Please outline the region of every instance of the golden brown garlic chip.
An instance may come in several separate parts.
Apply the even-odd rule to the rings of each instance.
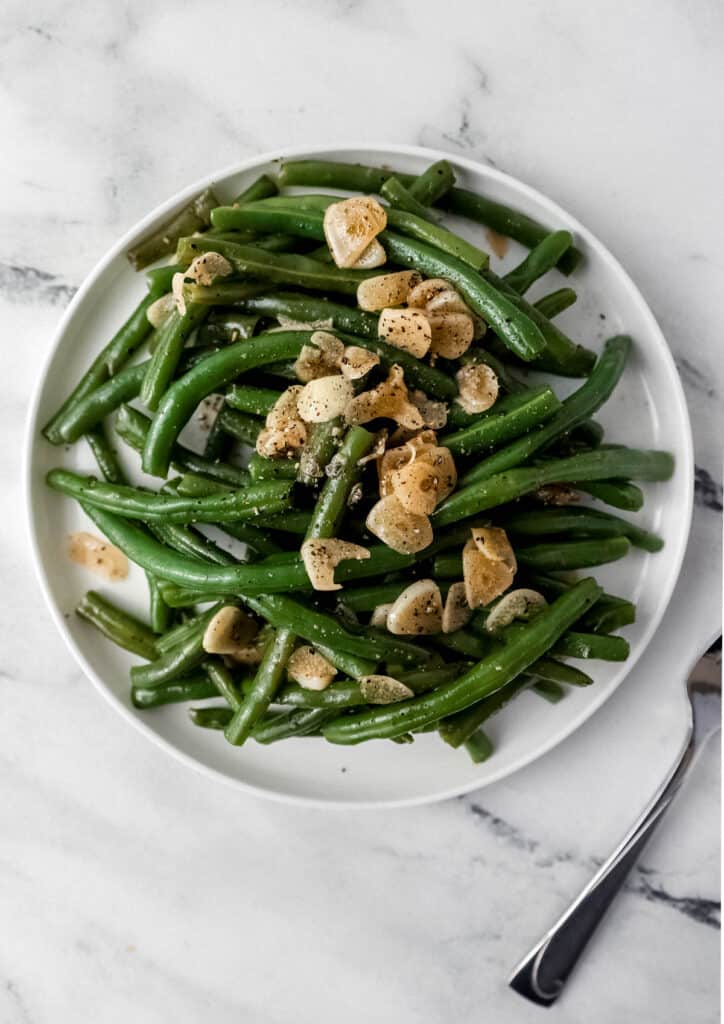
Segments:
[[[457,359],[468,350],[474,338],[474,326],[472,317],[463,313],[444,312],[446,313],[432,313],[428,315],[431,332],[431,342],[430,351],[433,356],[439,356],[449,360]]]
[[[421,279],[419,273],[413,270],[409,270],[388,274],[380,275],[361,282],[357,290],[357,303],[362,310],[375,312],[388,307],[394,307],[400,305],[406,301],[409,292]]]
[[[505,592],[512,584],[516,568],[515,556],[502,529],[492,527],[471,529],[472,536],[463,549],[463,573],[467,603],[472,608],[484,606]]]
[[[440,278],[433,278],[422,281],[411,289],[407,297],[407,306],[432,312],[469,312],[468,308],[457,292],[447,280]]]
[[[300,417],[307,423],[319,423],[328,421],[342,415],[354,395],[353,385],[344,377],[338,375],[319,378],[311,381],[305,385],[298,399],[297,405]]]
[[[391,418],[402,426],[417,430],[423,426],[422,416],[409,400],[402,369],[397,365],[393,365],[389,372],[388,378],[377,386],[354,397],[349,404],[345,414],[346,421],[351,424],[363,424],[379,417]]]
[[[457,472],[453,456],[448,448],[441,446],[436,446],[427,450],[424,454],[424,459],[429,462],[435,473],[435,485],[438,503],[451,494],[457,484]]]
[[[328,376],[339,371],[344,352],[344,344],[335,335],[323,330],[316,330],[310,337],[309,344],[304,344],[294,365],[294,370],[297,377],[306,383],[315,379]]]
[[[289,678],[300,685],[303,689],[321,691],[327,688],[336,676],[337,670],[328,660],[311,646],[304,645],[297,648],[292,654],[287,664],[287,673]]]
[[[406,511],[422,515],[431,515],[437,505],[437,475],[435,470],[425,458],[409,461],[409,462],[390,474],[389,482],[392,492]]]
[[[387,617],[387,630],[396,635],[430,635],[441,632],[442,624],[443,608],[439,586],[431,579],[416,580],[402,592],[392,604]]]
[[[292,385],[284,391],[266,417],[265,427],[259,434],[256,441],[256,452],[263,457],[270,458],[294,457],[301,451],[307,440],[308,433],[306,425],[299,414],[298,401],[303,389],[300,385]]]
[[[173,275],[172,282],[172,291],[178,311],[183,316],[186,312],[186,306],[184,290],[184,285],[194,283],[209,287],[219,277],[229,276],[233,271],[233,267],[225,257],[216,251],[210,251],[201,254],[194,259],[185,271]]]
[[[457,400],[465,411],[470,414],[483,412],[492,407],[497,399],[499,387],[497,376],[491,368],[483,363],[478,363],[467,366],[458,371],[456,375],[459,391]]]
[[[467,602],[464,581],[458,581],[451,584],[448,590],[443,610],[442,621],[442,632],[447,633],[456,632],[467,624],[472,615],[472,610]]]
[[[522,588],[508,592],[490,611],[485,622],[486,631],[494,633],[508,626],[516,619],[527,620],[548,605],[545,597],[535,590]]]
[[[348,346],[344,350],[340,365],[343,376],[350,381],[359,379],[363,377],[379,364],[380,360],[377,354],[359,346]]]
[[[380,242],[374,239],[353,265],[353,269],[374,269],[385,264],[387,258],[386,253]]]
[[[325,237],[334,261],[338,267],[348,268],[353,266],[380,232],[386,227],[387,215],[381,204],[371,197],[361,196],[347,199],[331,204],[325,211],[323,224]]]
[[[334,582],[334,569],[343,560],[367,560],[370,556],[369,550],[359,545],[336,538],[314,538],[303,541],[300,552],[307,574],[314,589],[318,591],[340,590],[342,585]]]
[[[389,611],[392,607],[392,603],[384,603],[375,607],[372,612],[369,624],[374,627],[386,629],[387,625],[387,618]]]
[[[422,550],[430,545],[433,539],[432,527],[427,516],[407,512],[393,494],[381,498],[369,512],[366,522],[367,529],[382,542],[397,552],[411,554]]]
[[[149,323],[155,328],[160,327],[167,318],[170,313],[176,308],[176,298],[172,292],[169,292],[157,299],[146,309],[146,317]]]
[[[425,426],[437,430],[444,428],[446,426],[448,414],[448,408],[447,403],[430,399],[422,390],[416,390],[411,393],[411,401],[421,413]]]
[[[239,608],[235,606],[224,606],[216,613],[207,626],[203,636],[202,646],[205,651],[212,654],[235,655],[249,647],[258,633],[258,623]]]
[[[380,314],[378,325],[378,336],[389,344],[411,354],[417,358],[422,358],[427,354],[431,343],[431,326],[425,313],[419,310],[411,309],[398,309],[384,308]]]
[[[389,676],[376,674],[360,678],[360,689],[363,697],[369,704],[388,704],[415,697],[414,691],[403,683]]]

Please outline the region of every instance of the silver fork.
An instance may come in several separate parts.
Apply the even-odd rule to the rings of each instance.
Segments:
[[[548,1006],[556,1001],[586,945],[654,830],[662,818],[709,738],[720,729],[721,721],[721,659],[705,653],[697,661],[688,676],[686,685],[689,704],[689,717],[687,733],[681,753],[665,781],[618,846],[566,911],[514,970],[509,983],[514,990],[539,1005]]]

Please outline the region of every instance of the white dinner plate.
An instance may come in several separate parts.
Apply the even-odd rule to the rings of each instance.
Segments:
[[[279,152],[251,159],[199,181],[162,204],[119,240],[90,274],[67,309],[50,348],[31,407],[27,443],[27,496],[31,541],[40,582],[54,620],[75,657],[99,690],[128,721],[187,765],[261,796],[328,807],[377,807],[421,803],[458,795],[507,776],[558,744],[595,712],[623,681],[652,638],[670,598],[683,558],[691,518],[693,467],[691,433],[684,396],[670,351],[646,302],[620,264],[586,228],[539,192],[496,170],[464,158],[411,146],[325,146]],[[44,483],[45,472],[57,465],[94,472],[93,458],[83,442],[67,450],[46,444],[39,431],[91,361],[144,294],[144,275],[134,274],[124,256],[127,249],[202,189],[212,184],[222,200],[229,199],[263,171],[274,172],[279,157],[328,159],[390,165],[412,173],[445,156],[453,163],[460,184],[518,208],[552,228],[570,228],[585,256],[585,263],[569,280],[554,271],[537,284],[533,297],[569,283],[579,292],[579,301],[559,319],[568,334],[598,351],[606,337],[622,331],[633,335],[635,350],[618,389],[597,417],[605,425],[607,441],[670,450],[676,457],[676,471],[669,482],[644,486],[646,502],[636,521],[664,536],[665,550],[653,556],[634,548],[624,560],[594,571],[608,590],[637,602],[637,623],[624,631],[632,647],[626,664],[591,662],[584,667],[596,678],[593,687],[571,690],[562,702],[552,706],[533,693],[525,693],[485,726],[495,745],[494,755],[483,765],[472,765],[464,751],[448,748],[435,734],[422,735],[411,746],[376,740],[357,747],[334,746],[319,739],[295,739],[267,747],[251,742],[239,749],[227,745],[221,734],[192,726],[184,704],[140,712],[130,703],[128,671],[136,659],[115,647],[71,612],[86,589],[97,588],[131,611],[143,616],[148,602],[144,574],[135,566],[124,583],[105,584],[67,560],[65,535],[79,528],[92,529],[75,502],[49,490]],[[457,230],[488,248],[482,226],[450,219]],[[524,250],[513,242],[502,263],[493,256],[492,267],[506,269],[519,260]],[[124,462],[139,481],[138,458],[131,452]],[[559,395],[578,385],[554,379]]]

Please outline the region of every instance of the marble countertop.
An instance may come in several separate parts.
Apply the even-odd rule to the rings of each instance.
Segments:
[[[542,1013],[506,988],[507,973],[591,874],[656,786],[679,747],[685,724],[678,682],[692,655],[718,630],[720,557],[721,317],[721,131],[723,9],[715,2],[646,1],[633,5],[582,5],[570,0],[459,3],[450,9],[410,0],[272,0],[265,4],[81,3],[6,4],[0,17],[3,148],[0,164],[0,300],[3,328],[0,477],[6,497],[1,547],[6,601],[1,622],[3,711],[0,734],[4,798],[0,803],[0,1022],[14,1024],[75,1021],[196,1024],[199,1020],[268,1022],[533,1023]],[[434,145],[486,161],[549,193],[596,232],[637,280],[669,339],[686,388],[695,434],[697,468],[695,521],[684,573],[663,627],[625,686],[581,731],[543,759],[503,782],[459,800],[400,812],[326,813],[265,803],[195,775],[130,730],[84,679],[50,622],[28,560],[18,457],[27,402],[59,314],[96,260],[144,211],[206,171],[275,146],[365,138]],[[718,1019],[719,891],[719,759],[712,743],[687,790],[649,847],[551,1018],[566,1023],[710,1024]]]

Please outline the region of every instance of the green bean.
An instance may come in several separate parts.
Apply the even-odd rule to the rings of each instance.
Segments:
[[[621,536],[627,537],[633,545],[650,552],[659,551],[663,546],[663,539],[622,518],[603,512],[588,508],[547,508],[514,513],[511,517],[506,517],[505,528],[510,533],[525,536],[532,536],[565,534],[569,536],[600,536],[604,537]]]
[[[158,519],[174,523],[204,522],[217,523],[260,518],[264,515],[282,511],[290,505],[290,485],[283,481],[270,481],[256,484],[245,489],[193,499],[178,495],[144,491],[127,485],[115,485],[104,483],[91,476],[84,476],[62,469],[54,469],[48,473],[46,479],[49,486],[83,502],[123,517],[137,518],[145,521]]]
[[[359,460],[367,454],[374,442],[376,436],[358,425],[349,428],[340,448],[334,459],[334,471],[329,473],[315,506],[305,539],[334,537],[340,528],[351,490],[362,474]]]
[[[631,544],[626,536],[614,536],[609,538],[551,543],[544,543],[522,547],[516,547],[516,556],[521,565],[544,571],[564,571],[592,567],[618,560],[628,554]]]
[[[494,751],[492,741],[482,729],[478,728],[464,743],[466,750],[474,764],[482,763],[489,759]]]
[[[181,264],[171,264],[147,270],[145,276],[149,292],[153,293],[157,297],[164,295],[171,291],[174,276],[185,269]]]
[[[173,446],[171,466],[179,472],[190,472],[202,475],[234,487],[246,486],[250,479],[248,471],[229,463],[208,460],[179,444]],[[116,420],[116,431],[123,440],[138,452],[142,452],[152,420],[139,411],[127,405],[121,405]]]
[[[631,338],[621,335],[608,340],[589,378],[577,391],[564,400],[558,412],[537,430],[519,438],[480,462],[463,476],[463,485],[476,483],[527,461],[535,452],[548,445],[586,419],[609,398],[623,372],[631,347]]]
[[[186,677],[155,686],[134,685],[131,690],[131,699],[134,706],[141,709],[147,709],[175,703],[206,699],[217,695],[216,687],[204,673],[197,673]]]
[[[189,634],[185,639],[166,651],[153,661],[141,666],[134,666],[131,670],[132,685],[146,688],[176,680],[188,674],[200,664],[206,656],[203,646],[204,629],[198,623],[195,631]]]
[[[421,389],[430,397],[436,399],[449,400],[458,394],[457,383],[453,376],[447,375],[438,369],[429,366],[409,353],[395,347],[379,339],[341,335],[345,344],[363,347],[377,354],[384,368],[388,369],[394,365],[399,365],[403,371],[406,384],[410,387]]]
[[[150,530],[157,538],[177,551],[183,554],[202,559],[215,564],[226,565],[236,564],[237,560],[226,551],[222,550],[219,546],[192,528],[169,522],[157,521],[148,524]]]
[[[233,202],[235,204],[242,204],[255,201],[261,199],[278,194],[279,190],[277,184],[272,177],[266,174],[262,174],[250,185],[237,195]]]
[[[573,454],[580,451],[594,449],[600,447],[604,436],[604,428],[596,421],[592,419],[587,419],[578,424],[566,435],[561,438],[553,445],[551,450],[556,454]]]
[[[313,425],[308,439],[301,453],[297,471],[297,478],[299,482],[308,486],[315,486],[319,480],[323,478],[327,467],[338,449],[343,431],[342,420],[338,417],[331,420]]]
[[[176,257],[181,262],[189,260],[204,252],[217,251],[229,261],[237,274],[310,289],[355,295],[361,281],[376,275],[378,271],[351,270],[328,266],[310,258],[295,254],[278,253],[272,254],[252,245],[244,245],[201,236],[181,239]],[[196,292],[193,288],[187,295],[192,302],[196,302]]]
[[[635,605],[629,601],[611,594],[603,594],[586,615],[582,617],[579,624],[586,629],[598,633],[607,633],[635,622]],[[526,585],[537,589],[547,597],[556,597],[570,588],[571,583],[563,579],[526,570]]]
[[[68,420],[72,422],[79,404],[84,402],[111,378],[115,376],[134,351],[141,345],[151,331],[151,326],[146,315],[148,308],[161,294],[152,291],[142,299],[134,311],[96,358],[71,393],[43,429],[43,434],[47,440],[56,445],[69,440],[77,440],[84,430],[74,431],[72,436],[67,436]],[[86,430],[103,418],[99,416],[96,420],[87,424]]]
[[[275,695],[275,702],[284,706],[333,709],[361,706],[368,703],[363,694],[359,683],[351,680],[344,680],[333,684],[321,691],[306,690],[297,684],[288,684]],[[455,679],[468,667],[469,663],[461,662],[442,666],[438,668],[428,668],[415,672],[399,672],[396,678],[407,685],[416,693],[422,693]]]
[[[586,659],[591,658],[618,662],[626,660],[630,652],[628,642],[623,637],[617,636],[569,631],[558,640],[550,651],[555,655]]]
[[[221,344],[231,343],[252,337],[258,325],[260,317],[241,313],[233,309],[212,313],[207,320],[199,329],[198,339],[201,344]]]
[[[584,687],[592,684],[593,680],[590,676],[576,668],[559,661],[551,657],[543,657],[535,662],[528,670],[528,674],[546,682]]]
[[[450,231],[436,224],[430,222],[428,211],[421,207],[400,184],[391,185],[397,179],[388,179],[384,187],[395,194],[397,202],[393,202],[388,193],[385,198],[400,209],[387,209],[388,224],[403,234],[418,240],[458,260],[477,271],[489,267],[489,254]],[[404,192],[405,201],[416,209],[404,209],[401,200]]]
[[[541,277],[556,266],[561,258],[573,245],[573,238],[570,232],[563,230],[550,233],[534,247],[520,264],[506,274],[503,279],[509,286],[522,295]]]
[[[221,424],[221,414],[223,407],[223,402],[216,412],[206,433],[203,449],[203,457],[211,462],[221,461],[229,454],[233,444],[233,438],[223,430]]]
[[[218,694],[226,700],[232,710],[236,711],[241,705],[241,695],[230,672],[221,661],[209,659],[205,666],[207,677],[213,688],[212,696]]]
[[[81,600],[75,610],[77,615],[95,627],[115,644],[141,657],[151,660],[157,658],[158,652],[153,631],[138,619],[123,611],[95,591],[88,591]]]
[[[248,467],[253,482],[265,480],[280,479],[296,480],[300,463],[294,460],[286,459],[276,459],[266,458],[254,453],[250,458]]]
[[[202,592],[185,588],[161,579],[159,585],[162,594],[167,604],[172,608],[192,608],[199,604],[210,600],[228,603],[231,599],[220,593],[214,594],[207,591]]]
[[[551,703],[555,704],[565,697],[566,692],[560,684],[554,681],[543,680],[539,680],[531,686],[531,691],[537,694],[547,700]]]
[[[596,481],[576,482],[576,487],[585,493],[616,508],[626,511],[637,511],[641,509],[644,503],[644,495],[640,488],[626,480],[602,480]]]
[[[169,220],[162,224],[127,252],[127,256],[134,269],[139,271],[164,256],[173,252],[177,242],[182,236],[191,234],[208,226],[211,212],[218,204],[218,200],[211,189],[207,189],[183,207]]]
[[[223,606],[219,603],[201,613],[174,626],[161,636],[155,639],[156,647],[160,653],[164,653],[184,640],[199,629],[204,630],[213,617]],[[160,581],[163,587],[166,581]]]
[[[230,707],[222,705],[216,706],[209,706],[201,708],[193,708],[189,709],[189,716],[193,724],[203,728],[214,729],[222,731],[227,727],[233,716],[234,712]]]
[[[388,583],[374,583],[364,586],[345,588],[341,599],[347,608],[355,612],[372,612],[378,605],[392,603],[409,584],[405,579]]]
[[[462,488],[442,503],[433,515],[436,526],[447,525],[510,501],[552,483],[575,483],[621,475],[634,477],[641,480],[660,481],[669,479],[673,471],[673,459],[668,452],[622,449],[590,452],[533,466],[516,468]]]
[[[233,716],[225,729],[225,737],[229,743],[238,746],[243,744],[266,711],[282,681],[284,670],[294,647],[295,635],[287,629],[279,629],[273,639],[268,643],[251,688],[235,710]]]
[[[91,449],[103,478],[109,483],[125,483],[125,475],[118,460],[117,455],[109,440],[107,432],[102,422],[84,435]]]
[[[574,304],[577,300],[577,294],[572,288],[564,287],[541,298],[534,302],[534,306],[542,315],[551,320],[555,317]]]
[[[149,618],[152,630],[156,634],[164,634],[170,627],[173,620],[173,610],[166,604],[160,591],[156,578],[150,573],[146,573],[149,596]]]
[[[245,414],[223,406],[219,412],[216,421],[222,431],[239,441],[253,447],[260,432],[264,425],[262,420],[258,417]]]
[[[124,368],[101,384],[78,398],[69,408],[57,427],[57,432],[62,440],[54,443],[72,443],[88,432],[121,404],[137,396],[148,367],[148,361]]]
[[[230,388],[225,397],[226,405],[241,412],[264,417],[268,414],[281,396],[281,392],[270,388],[262,388],[244,384],[240,385],[234,385]]]
[[[512,393],[499,398],[491,408],[482,413],[467,413],[458,401],[451,403],[448,412],[447,427],[461,429],[482,422],[491,417],[515,412],[531,400],[548,391],[548,385],[542,385],[539,387],[530,389],[526,388],[519,392]]]
[[[231,566],[212,566],[172,551],[140,530],[129,521],[95,506],[87,505],[85,511],[112,543],[121,549],[134,563],[167,581],[196,590],[200,594],[216,595],[234,593],[249,595],[312,589],[298,552],[289,553],[288,560],[282,563],[268,564],[262,561],[251,565],[237,563]],[[367,560],[345,560],[336,568],[335,579],[340,582],[374,576],[407,568],[415,562],[415,556],[396,553],[384,544],[369,546],[370,556]]]
[[[411,182],[408,187],[410,194],[425,208],[433,205],[452,188],[455,182],[455,175],[448,161],[441,160],[432,164],[420,175]]]
[[[490,651],[490,643],[481,636],[463,629],[450,633],[441,633],[434,635],[432,639],[434,644],[454,652],[459,655],[477,660],[482,658]]]
[[[267,294],[257,295],[241,302],[239,307],[246,312],[268,317],[284,316],[303,323],[332,320],[334,328],[361,337],[365,337],[375,340],[378,334],[378,315],[333,302],[322,297],[280,291]]]
[[[439,735],[448,745],[457,748],[466,743],[487,720],[506,706],[521,693],[530,688],[534,682],[532,676],[521,674],[496,691],[471,706],[448,717],[441,721],[438,728]]]
[[[253,737],[258,743],[267,744],[295,736],[306,736],[316,732],[333,717],[333,713],[320,709],[307,709],[298,711],[278,713],[271,713],[262,718],[253,731]]]
[[[184,294],[187,302],[196,305],[221,306],[236,306],[253,296],[268,292],[270,283],[263,281],[226,280],[216,280],[212,285],[184,284]],[[271,258],[268,254],[267,259]]]
[[[301,637],[315,646],[321,644],[333,650],[345,651],[362,659],[380,661],[392,661],[405,665],[416,665],[429,661],[429,653],[416,643],[389,634],[383,631],[369,627],[354,634],[329,614],[307,607],[284,595],[267,593],[264,597],[244,597],[245,603],[255,612],[265,617],[270,624],[279,629],[293,629]],[[369,674],[369,672],[357,673],[350,672],[349,675]]]
[[[286,161],[282,166],[279,178],[281,185],[317,186],[378,194],[385,180],[394,174],[406,187],[414,182],[415,176],[380,168],[324,161]],[[550,231],[533,219],[505,205],[465,189],[451,188],[438,200],[441,208],[487,226],[499,233],[514,239],[530,249],[537,245]],[[582,257],[580,251],[574,248],[565,254],[559,267],[564,273],[571,273]]]
[[[155,410],[162,396],[169,386],[177,371],[182,352],[191,334],[208,314],[208,307],[189,304],[183,316],[177,310],[173,310],[160,329],[159,339],[151,357],[140,391],[140,399],[151,410]]]
[[[549,421],[553,415],[561,409],[561,402],[549,387],[542,387],[529,393],[527,400],[516,403],[516,408],[512,411],[484,417],[471,425],[455,433],[444,435],[441,441],[455,456],[461,455],[466,456],[477,453],[504,443],[527,433],[544,422]]]
[[[549,650],[563,633],[589,608],[601,593],[601,588],[590,578],[579,582],[523,627],[517,639],[492,652],[458,680],[428,694],[424,694],[408,700],[362,712],[348,713],[333,720],[323,730],[324,737],[335,743],[356,743],[368,739],[398,736],[460,711],[503,687]]]
[[[208,357],[171,385],[161,401],[147,435],[142,462],[143,470],[152,475],[166,476],[177,436],[201,400],[213,392],[232,382],[240,374],[280,359],[296,359],[309,334],[302,332],[276,332],[233,344]]]
[[[381,185],[380,194],[392,207],[417,215],[422,218],[429,218],[429,213],[426,207],[395,177],[390,177]]]

